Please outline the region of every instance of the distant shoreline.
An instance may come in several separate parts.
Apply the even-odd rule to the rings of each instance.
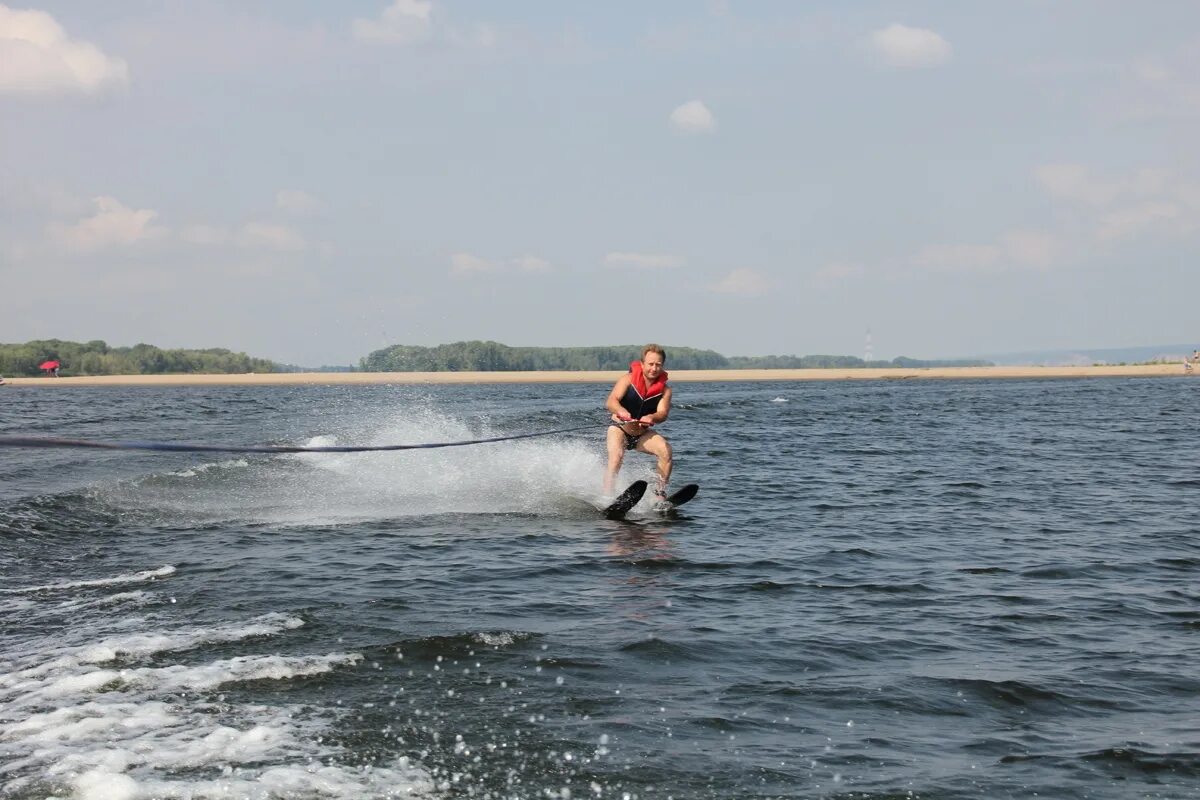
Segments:
[[[553,371],[519,372],[370,372],[227,374],[120,375],[77,377],[28,377],[6,378],[2,388],[44,387],[53,388],[114,386],[119,387],[317,385],[578,383],[612,383],[623,373],[619,371]],[[973,367],[822,369],[672,370],[670,376],[673,382],[804,381],[858,380],[1050,378],[1125,377],[1153,377],[1186,376],[1182,364],[1154,364],[1150,365],[1058,367],[1007,366]]]

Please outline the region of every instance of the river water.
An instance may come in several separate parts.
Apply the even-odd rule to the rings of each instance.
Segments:
[[[679,383],[666,433],[676,448],[676,484],[700,482],[700,495],[671,519],[637,508],[624,523],[600,519],[604,392],[601,385],[0,389],[0,434],[245,444],[379,444],[451,441],[585,425],[595,429],[515,442],[381,454],[244,456],[0,448],[0,798],[112,798],[1182,798],[1200,795],[1200,449],[1194,445],[1200,382],[1183,378],[1074,380]],[[650,458],[631,453],[621,483],[652,476]]]

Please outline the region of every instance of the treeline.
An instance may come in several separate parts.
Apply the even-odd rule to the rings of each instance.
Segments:
[[[570,371],[603,370],[626,370],[630,361],[640,357],[641,345],[600,346],[563,348],[553,347],[512,347],[490,341],[467,341],[429,347],[397,345],[372,352],[360,361],[359,369],[366,372],[521,371],[557,370]],[[851,356],[814,355],[798,356],[727,357],[711,350],[666,346],[669,369],[792,369],[815,368],[912,368],[958,366],[989,366],[991,362],[964,360],[920,360],[901,357],[888,361],[867,361]]]
[[[109,347],[102,339],[81,343],[53,339],[32,341],[21,344],[0,344],[0,375],[19,376],[34,376],[42,373],[38,366],[47,361],[59,361],[61,376],[80,376],[122,374],[170,374],[193,373],[225,374],[238,373],[268,373],[276,370],[273,362],[220,348],[202,349],[163,349],[147,344],[138,344],[132,347]]]
[[[360,371],[431,371],[530,371],[553,370],[581,371],[596,370],[626,370],[631,360],[640,358],[641,345],[560,348],[556,347],[513,347],[490,341],[467,341],[428,347],[397,345],[372,352],[360,361]],[[682,369],[718,369],[727,367],[727,359],[716,352],[683,347],[667,347],[670,368]]]
[[[889,361],[883,360],[866,361],[855,356],[821,355],[791,356],[771,356],[756,357],[730,356],[728,367],[738,369],[768,369],[849,368],[925,368],[950,367],[993,366],[992,362],[984,360],[922,360],[905,357],[898,357]]]

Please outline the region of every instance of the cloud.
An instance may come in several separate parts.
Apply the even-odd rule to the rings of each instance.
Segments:
[[[129,209],[113,197],[98,197],[93,201],[96,208],[96,214],[71,225],[52,223],[48,228],[51,238],[58,244],[74,251],[93,251],[112,247],[133,245],[139,242],[160,238],[167,232],[165,228],[150,224],[158,213],[150,209],[137,210]]]
[[[1059,163],[1039,166],[1034,171],[1035,180],[1049,195],[1097,206],[1102,206],[1133,197],[1140,198],[1149,198],[1176,193],[1181,189],[1181,183],[1173,173],[1164,169],[1148,168],[1139,169],[1123,177],[1104,177],[1096,175],[1088,166],[1071,163]]]
[[[234,240],[237,245],[244,247],[296,252],[306,249],[307,243],[301,234],[289,226],[258,222],[250,222],[243,225],[239,230]]]
[[[676,130],[685,133],[702,133],[709,132],[715,129],[716,123],[714,116],[701,100],[692,100],[681,105],[674,109],[670,116],[670,122]]]
[[[1195,225],[1185,218],[1182,210],[1177,204],[1166,202],[1151,202],[1120,208],[1102,216],[1096,230],[1096,237],[1102,241],[1110,241],[1132,238],[1158,230],[1180,233],[1188,233],[1195,229]]]
[[[429,0],[396,0],[382,11],[378,19],[356,18],[352,24],[353,35],[361,41],[379,44],[389,44],[408,45],[420,43],[430,38],[432,31],[431,12],[433,3]]]
[[[107,91],[123,89],[128,85],[128,66],[123,60],[107,56],[91,43],[70,39],[51,15],[38,10],[15,10],[0,4],[0,81],[0,94],[28,95],[32,96],[70,94],[98,95]]]
[[[1200,59],[1196,55],[1196,43],[1194,39],[1181,44],[1172,52],[1159,53],[1135,59],[1120,66],[1117,79],[1101,102],[1106,115],[1122,121],[1173,120],[1195,121],[1200,114]]]
[[[1192,236],[1200,229],[1200,183],[1176,171],[1149,167],[1118,174],[1103,174],[1082,163],[1053,163],[1033,168],[1034,182],[1055,202],[1054,217],[1058,224],[1050,232],[1016,228],[1001,234],[993,241],[981,243],[937,243],[924,246],[908,260],[913,267],[938,272],[996,272],[1007,269],[1046,269],[1057,265],[1078,264],[1128,242]]]
[[[762,274],[754,270],[746,268],[740,268],[734,270],[719,281],[709,286],[710,290],[717,293],[747,296],[756,296],[765,293],[768,287],[767,282]]]
[[[1148,83],[1164,83],[1174,78],[1174,72],[1161,57],[1152,56],[1135,60],[1129,67],[1131,74],[1139,80]]]
[[[911,264],[923,270],[950,273],[977,273],[996,272],[1006,269],[1045,269],[1071,254],[1063,239],[1044,232],[1024,229],[1013,229],[999,236],[995,242],[982,244],[940,243],[923,246],[910,260]]]
[[[276,194],[276,206],[280,209],[295,215],[306,215],[318,211],[322,205],[315,197],[301,190],[279,190]]]
[[[937,66],[948,61],[952,55],[951,45],[937,33],[928,29],[914,28],[896,23],[887,27],[873,32],[869,37],[870,48],[890,66],[898,68],[920,68]]]
[[[235,230],[222,226],[199,223],[185,225],[179,228],[177,236],[178,240],[190,245],[206,247],[217,247],[230,246],[247,250],[270,250],[284,252],[299,252],[309,249],[309,243],[300,232],[289,226],[253,221],[245,224]]]
[[[1038,268],[1046,268],[1061,260],[1067,253],[1067,249],[1063,241],[1058,237],[1042,232],[1019,229],[1010,231],[1002,236],[1000,242],[1003,252],[1011,263],[1022,266]]]
[[[831,262],[823,266],[814,273],[814,282],[822,286],[830,286],[862,276],[865,271],[860,265],[844,262]]]
[[[553,265],[547,260],[534,255],[525,255],[505,260],[490,260],[465,252],[451,254],[450,261],[451,266],[450,274],[456,277],[508,272],[512,270],[532,274],[543,274],[553,271]]]
[[[1070,205],[1082,206],[1082,217],[1095,240],[1105,243],[1156,234],[1182,235],[1193,232],[1200,217],[1200,186],[1170,171],[1154,168],[1145,168],[1117,177],[1097,175],[1086,165],[1070,163],[1042,165],[1034,170],[1035,180],[1047,194]]]
[[[1078,164],[1063,163],[1043,165],[1034,169],[1035,180],[1050,195],[1094,205],[1104,205],[1113,201],[1119,190],[1115,184],[1102,181],[1094,177],[1088,167]]]
[[[605,266],[658,269],[679,267],[684,263],[683,259],[677,256],[666,254],[648,254],[632,252],[610,252],[604,257]]]
[[[520,271],[532,273],[546,273],[552,271],[553,267],[550,262],[537,256],[526,255],[511,260],[511,264]]]
[[[451,268],[451,274],[459,277],[496,271],[498,267],[495,263],[466,252],[453,253],[450,258]]]

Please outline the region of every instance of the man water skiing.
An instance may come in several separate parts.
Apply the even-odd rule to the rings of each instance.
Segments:
[[[648,344],[642,348],[641,360],[631,362],[629,372],[617,380],[606,401],[606,409],[610,412],[613,423],[607,430],[608,466],[604,483],[605,492],[611,494],[615,478],[621,466],[625,451],[635,449],[655,456],[657,460],[656,502],[665,502],[666,490],[672,468],[672,449],[667,440],[651,427],[666,420],[669,415],[672,391],[667,384],[668,375],[664,368],[666,357],[665,350],[658,344]]]

